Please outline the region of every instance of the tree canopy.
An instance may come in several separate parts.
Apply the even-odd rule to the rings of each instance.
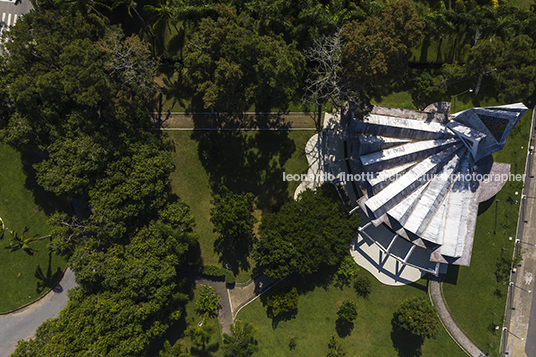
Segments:
[[[263,233],[269,230],[280,234],[283,240],[290,243],[299,254],[298,273],[309,274],[319,270],[322,263],[331,266],[337,266],[346,255],[349,245],[360,223],[359,215],[349,215],[347,210],[340,200],[333,186],[327,184],[313,191],[307,190],[300,194],[298,200],[285,203],[277,213],[268,213],[263,216],[261,229]]]
[[[177,273],[184,263],[188,249],[198,238],[193,231],[194,221],[187,204],[169,195],[169,175],[175,167],[160,137],[151,132],[147,104],[155,93],[153,79],[157,66],[146,46],[137,36],[126,37],[118,27],[110,27],[102,17],[79,13],[64,13],[40,8],[21,18],[10,30],[10,41],[5,43],[6,52],[0,62],[1,76],[8,86],[0,91],[0,102],[6,105],[1,111],[0,134],[2,140],[16,147],[32,160],[31,170],[38,185],[64,199],[73,202],[73,213],[59,212],[51,216],[52,248],[66,257],[75,273],[78,287],[70,293],[69,303],[57,319],[49,320],[39,328],[34,339],[20,342],[14,355],[21,356],[92,354],[122,356],[145,356],[150,342],[165,332],[170,324],[180,318],[187,296]]]
[[[253,104],[258,112],[268,111],[272,108],[286,108],[300,82],[304,62],[303,57],[294,44],[288,45],[282,38],[261,35],[253,19],[245,14],[237,14],[236,8],[219,5],[218,19],[204,18],[201,22],[199,28],[186,48],[185,62],[187,79],[193,89],[193,108],[202,111],[233,112],[247,111]]]
[[[422,338],[436,338],[440,329],[440,323],[436,312],[433,306],[422,298],[410,298],[401,303],[399,308],[394,315],[394,323],[399,327],[413,334]]]
[[[236,322],[230,325],[231,335],[224,333],[223,336],[224,350],[225,356],[248,357],[259,349],[255,336],[258,331],[251,323],[247,322],[244,323],[240,320],[236,320]]]
[[[282,238],[279,233],[271,231],[266,231],[261,234],[260,238],[256,243],[252,256],[256,263],[256,267],[264,272],[268,276],[275,278],[284,277],[298,270],[300,257],[292,243]]]
[[[253,215],[254,207],[254,195],[250,193],[245,193],[237,194],[222,186],[221,193],[215,196],[212,202],[213,206],[210,211],[211,217],[210,219],[214,226],[214,231],[218,233],[219,237],[214,243],[215,250],[220,256],[220,260],[225,263],[231,264],[235,270],[239,267],[248,267],[247,258],[253,248],[255,237],[253,231],[253,227],[257,220]]]
[[[387,93],[391,86],[395,83],[402,81],[407,72],[411,48],[417,45],[422,36],[424,25],[410,5],[409,0],[395,2],[387,6],[379,17],[369,17],[363,22],[354,21],[342,27],[342,38],[341,59],[345,78],[348,82],[351,90],[357,93],[357,97],[366,100]]]

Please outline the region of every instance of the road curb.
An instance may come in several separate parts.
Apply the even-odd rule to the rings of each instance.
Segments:
[[[71,267],[67,266],[62,273],[61,277],[59,279],[56,283],[53,288],[52,288],[46,293],[41,296],[37,299],[13,310],[6,312],[4,312],[0,313],[0,316],[3,316],[13,314],[30,306],[38,302],[46,297],[52,293],[55,293],[54,290],[58,285],[64,277],[66,273],[70,268]]]

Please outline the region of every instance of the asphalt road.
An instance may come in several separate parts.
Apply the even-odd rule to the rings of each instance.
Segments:
[[[0,24],[7,27],[14,25],[20,18],[24,14],[28,13],[32,8],[31,2],[28,0],[23,0],[19,3],[15,5],[15,0],[0,0]]]
[[[60,310],[66,306],[68,300],[67,291],[76,285],[74,273],[68,268],[59,284],[42,298],[36,302],[22,309],[10,314],[0,315],[0,357],[8,357],[14,352],[17,342],[22,339],[28,339],[34,336],[38,326],[48,319],[57,317]]]

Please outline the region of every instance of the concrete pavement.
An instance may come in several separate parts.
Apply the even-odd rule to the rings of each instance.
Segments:
[[[59,313],[66,305],[68,301],[67,291],[76,286],[75,279],[75,274],[68,268],[59,283],[52,290],[37,301],[23,308],[11,313],[0,315],[0,357],[8,357],[13,353],[19,340],[33,337],[37,329],[42,323],[48,319],[57,317]]]

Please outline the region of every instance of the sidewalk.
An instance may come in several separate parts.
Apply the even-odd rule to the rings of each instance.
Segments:
[[[449,334],[458,345],[471,357],[483,357],[488,356],[481,350],[480,350],[458,325],[451,314],[445,302],[442,290],[442,282],[437,278],[432,276],[429,281],[429,294],[432,302],[436,309],[442,323]]]
[[[536,357],[536,300],[535,293],[528,293],[534,290],[534,276],[536,272],[536,211],[533,207],[536,203],[536,188],[534,184],[534,178],[536,174],[534,150],[529,153],[527,160],[525,186],[523,192],[523,196],[518,225],[516,249],[520,249],[523,254],[523,260],[511,275],[511,279],[506,306],[505,320],[501,345],[501,350],[506,356],[525,357]],[[531,131],[531,139],[535,137],[534,126],[535,112],[533,112]]]

